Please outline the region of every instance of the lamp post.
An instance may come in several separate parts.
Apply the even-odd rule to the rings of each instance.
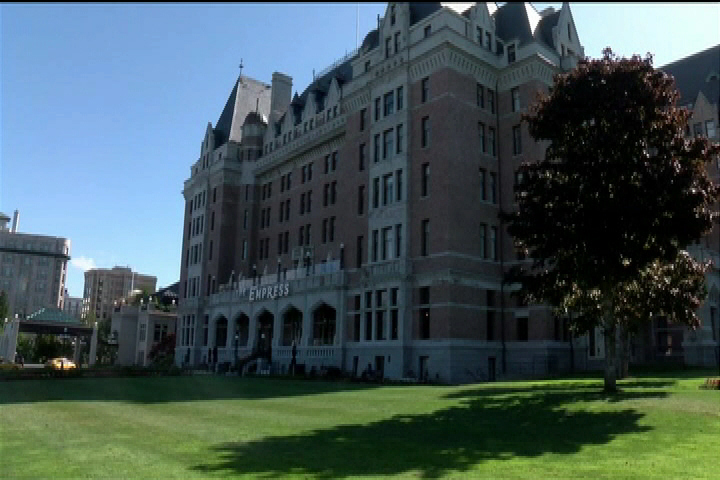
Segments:
[[[235,344],[235,367],[237,373],[238,359],[238,344],[239,336],[237,330],[236,331],[234,336]]]

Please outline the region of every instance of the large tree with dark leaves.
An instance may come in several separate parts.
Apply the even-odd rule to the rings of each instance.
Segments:
[[[516,191],[518,211],[503,216],[516,243],[532,260],[527,266],[513,268],[505,280],[521,284],[520,295],[530,302],[552,304],[559,313],[572,312],[572,326],[578,334],[602,326],[606,347],[605,390],[616,391],[616,340],[619,330],[631,329],[639,322],[649,320],[652,314],[665,314],[674,321],[692,325],[697,322],[695,310],[706,296],[703,280],[704,266],[698,264],[682,250],[711,229],[718,192],[706,174],[706,164],[720,149],[700,137],[687,141],[683,134],[689,113],[676,107],[677,94],[671,77],[652,67],[652,57],[618,58],[607,48],[601,59],[580,61],[576,69],[556,77],[553,91],[539,100],[523,118],[535,140],[548,142],[544,160],[522,165],[523,179]]]

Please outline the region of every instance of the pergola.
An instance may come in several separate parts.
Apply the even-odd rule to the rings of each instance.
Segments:
[[[17,345],[17,340],[19,332],[41,334],[62,335],[75,337],[75,344],[74,359],[75,363],[79,363],[81,338],[90,338],[90,350],[89,365],[94,365],[97,349],[97,322],[92,326],[81,323],[77,319],[57,308],[43,308],[23,319],[17,318],[8,321],[6,318],[2,337],[0,337],[0,356],[10,361],[14,361]]]

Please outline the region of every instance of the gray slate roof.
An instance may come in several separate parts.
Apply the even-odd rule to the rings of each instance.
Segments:
[[[215,140],[215,149],[231,140],[240,142],[242,133],[241,128],[244,121],[250,112],[254,112],[257,108],[261,116],[268,117],[270,108],[270,86],[246,76],[241,75],[237,79],[224,108],[214,128]]]
[[[711,104],[720,105],[720,83],[717,76],[720,75],[720,44],[695,54],[669,64],[659,69],[673,76],[681,96],[677,105],[685,105],[695,102],[699,92],[702,91]],[[715,80],[707,81],[712,72],[716,74]]]

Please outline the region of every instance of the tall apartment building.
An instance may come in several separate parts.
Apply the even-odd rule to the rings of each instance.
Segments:
[[[83,297],[73,297],[69,296],[67,289],[65,289],[64,296],[64,300],[63,311],[74,317],[78,319],[82,319],[83,307]]]
[[[292,77],[275,72],[269,85],[240,75],[215,126],[207,125],[196,160],[184,185],[185,209],[176,355],[177,364],[199,365],[213,358],[231,362],[255,350],[271,349],[273,367],[287,371],[295,345],[298,363],[317,368],[334,366],[357,375],[369,364],[389,378],[415,377],[453,383],[492,379],[502,376],[552,373],[601,364],[603,349],[595,349],[594,336],[572,340],[565,320],[553,317],[546,307],[519,304],[502,282],[503,273],[520,261],[498,213],[514,209],[514,188],[520,163],[542,159],[545,146],[534,142],[520,118],[537,94],[552,86],[553,75],[573,68],[584,54],[569,6],[537,12],[529,3],[444,4],[436,3],[389,3],[377,29],[367,34],[360,48],[321,72],[301,94],[292,96]]]
[[[15,210],[11,227],[6,226],[11,218],[0,212],[0,290],[6,293],[9,304],[8,312],[10,317],[24,318],[45,307],[63,308],[63,304],[68,260],[70,259],[70,240],[66,238],[18,232],[19,212]]]
[[[516,168],[524,161],[540,159],[544,148],[533,141],[519,119],[537,91],[547,91],[556,73],[572,68],[584,53],[567,3],[559,10],[536,11],[530,4],[466,4],[390,3],[376,30],[366,35],[361,48],[319,74],[302,94],[291,97],[292,78],[276,72],[268,85],[240,75],[216,126],[208,125],[183,192],[186,199],[176,362],[194,364],[206,362],[215,346],[219,361],[229,361],[256,348],[272,347],[272,363],[282,371],[290,362],[293,343],[297,348],[297,362],[310,367],[336,366],[356,374],[369,364],[389,378],[420,377],[455,383],[499,376],[569,369],[571,349],[566,328],[545,309],[518,305],[501,282],[502,272],[518,260],[497,213],[512,207]]]
[[[93,312],[97,320],[111,318],[114,307],[114,302],[120,301],[128,296],[135,290],[144,290],[148,292],[154,292],[156,288],[157,277],[134,272],[128,267],[115,266],[111,269],[92,269],[85,272],[85,277],[83,303],[83,318]]]

